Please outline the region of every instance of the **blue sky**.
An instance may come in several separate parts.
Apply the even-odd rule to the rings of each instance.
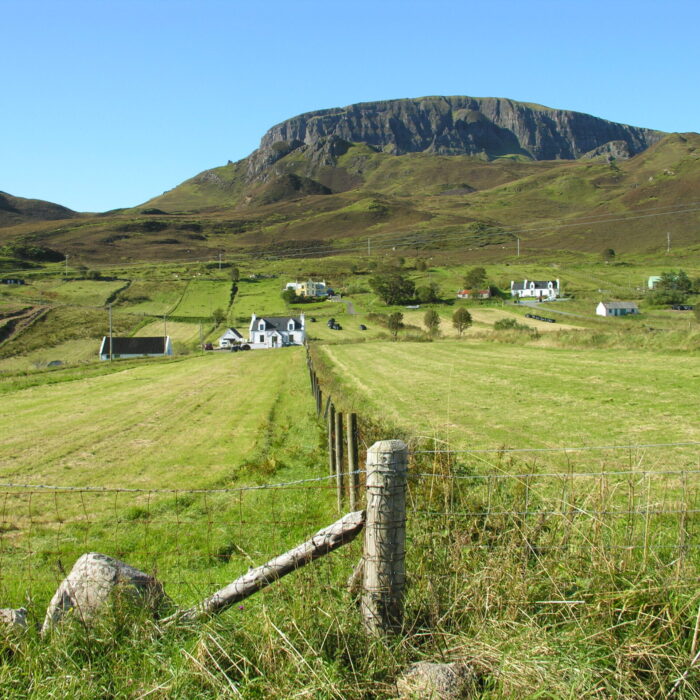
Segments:
[[[700,4],[695,0],[640,1],[602,0],[430,0],[307,0],[254,2],[211,0],[0,0],[0,64],[3,68],[0,103],[0,189],[15,195],[50,200],[85,212],[137,205],[207,168],[245,157],[256,147],[267,127],[305,111],[373,100],[430,95],[499,96],[585,112],[611,120],[669,131],[700,131],[700,95],[698,89]]]

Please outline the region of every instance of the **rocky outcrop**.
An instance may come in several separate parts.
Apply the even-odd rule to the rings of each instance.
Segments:
[[[247,179],[256,179],[277,161],[294,151],[303,150],[308,159],[320,165],[334,165],[351,143],[365,143],[378,150],[397,155],[413,152],[424,152],[445,155],[480,155],[487,158],[516,154],[537,160],[576,159],[612,143],[617,157],[639,153],[663,137],[663,132],[615,123],[577,112],[555,109],[498,98],[432,97],[363,103],[302,114],[272,127],[262,138],[260,147],[248,159]]]

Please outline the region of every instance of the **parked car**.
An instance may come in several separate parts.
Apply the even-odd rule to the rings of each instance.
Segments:
[[[213,344],[210,342],[206,342],[208,343],[204,343],[203,348],[206,351],[213,351]]]
[[[242,346],[241,344],[240,350],[244,351],[251,350],[251,346],[248,344],[243,344]]]

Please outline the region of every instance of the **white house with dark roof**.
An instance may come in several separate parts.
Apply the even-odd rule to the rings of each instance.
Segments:
[[[293,345],[303,345],[305,338],[305,321],[303,312],[299,317],[277,317],[269,316],[259,317],[253,312],[249,328],[249,343],[252,349],[265,349]]]
[[[116,359],[159,356],[169,356],[174,353],[170,336],[144,337],[112,337],[104,336],[100,347],[99,354],[101,360],[109,360],[111,355],[112,359]]]
[[[511,281],[510,289],[512,297],[525,298],[554,299],[560,297],[560,279],[540,281],[526,279],[522,282]]]
[[[623,301],[617,302],[604,302],[600,301],[596,308],[596,314],[604,317],[613,316],[623,316],[633,314],[639,314],[639,309],[637,304],[633,302],[627,302]]]
[[[228,328],[224,334],[219,339],[219,348],[230,348],[235,345],[241,344],[246,342],[244,336],[234,328]]]

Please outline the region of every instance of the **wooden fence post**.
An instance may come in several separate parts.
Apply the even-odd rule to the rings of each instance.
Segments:
[[[347,452],[348,474],[349,493],[350,509],[355,511],[357,503],[357,494],[359,482],[359,475],[357,472],[358,467],[357,460],[357,414],[350,412],[347,416]]]
[[[403,620],[403,599],[405,583],[405,545],[407,449],[405,443],[399,440],[378,441],[368,450],[366,467],[367,471],[367,502],[364,547],[363,587],[361,610],[365,626],[368,632],[375,635],[399,631]]]
[[[329,475],[333,476],[335,473],[335,440],[334,436],[335,424],[335,406],[331,403],[329,397],[329,410],[327,410],[328,441],[329,463]]]
[[[342,511],[344,491],[343,438],[343,413],[339,411],[335,415],[335,467],[337,491],[338,512]]]

